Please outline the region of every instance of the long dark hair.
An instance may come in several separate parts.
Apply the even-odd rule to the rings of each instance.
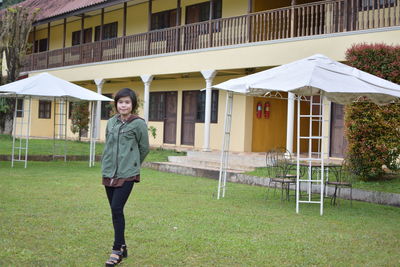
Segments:
[[[129,96],[131,100],[132,104],[132,113],[137,114],[138,100],[135,92],[129,88],[123,88],[117,92],[114,98],[114,102],[115,110],[118,111],[117,106],[118,100],[123,97]]]

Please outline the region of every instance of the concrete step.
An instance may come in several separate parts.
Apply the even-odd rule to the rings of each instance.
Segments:
[[[197,162],[156,162],[153,164],[155,164],[169,168],[176,168],[193,169],[198,170],[209,171],[214,172],[219,174],[220,168],[215,166],[209,166],[205,165],[201,166],[202,165],[197,164]],[[233,168],[229,168],[228,167],[227,172],[237,174],[241,174],[246,172],[250,170],[248,170]]]
[[[228,157],[230,166],[243,166],[252,168],[259,167],[265,167],[265,153],[240,153],[230,152]],[[218,166],[220,164],[221,156],[221,152],[219,151],[206,152],[196,151],[187,151],[187,157],[191,159],[202,161],[207,161],[218,162]]]
[[[219,169],[220,167],[220,161],[219,159],[207,158],[200,157],[180,156],[169,156],[168,159],[170,163],[174,163],[182,165],[191,166],[199,168]],[[230,161],[229,160],[228,167],[229,169],[236,170],[244,172],[253,171],[254,167],[246,165],[240,164]]]

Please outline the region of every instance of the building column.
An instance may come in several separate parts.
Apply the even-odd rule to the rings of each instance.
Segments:
[[[287,116],[287,124],[286,143],[286,148],[289,153],[290,151],[290,154],[293,154],[293,148],[294,128],[294,96],[296,96],[292,93],[288,93],[288,97]]]
[[[295,20],[294,11],[294,7],[296,4],[296,0],[291,0],[291,14],[290,31],[290,37],[295,37]]]
[[[201,71],[201,73],[205,79],[206,81],[206,89],[205,110],[205,115],[204,132],[203,151],[211,151],[210,146],[210,132],[211,110],[211,104],[212,88],[211,90],[213,80],[216,75],[217,71],[215,70],[203,70],[205,71]]]
[[[95,121],[94,119],[95,123],[93,128],[94,130],[93,137],[99,139],[100,139],[100,132],[101,114],[101,101],[97,101],[96,105],[95,116],[94,115]],[[97,87],[97,92],[98,94],[102,94],[102,89],[105,82],[105,79],[99,78],[95,79],[94,80],[94,81]]]
[[[144,118],[146,122],[147,123],[148,123],[149,115],[149,106],[150,90],[150,86],[152,81],[154,77],[153,75],[142,75],[140,76],[144,84]]]
[[[248,0],[248,8],[247,13],[249,14],[253,12],[253,0]]]

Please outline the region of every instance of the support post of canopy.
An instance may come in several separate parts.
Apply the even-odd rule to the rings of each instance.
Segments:
[[[306,100],[310,103],[309,114],[301,114],[301,107],[300,109],[302,95],[297,97],[297,168],[296,191],[296,213],[299,213],[299,203],[320,204],[320,215],[323,215],[324,194],[325,170],[324,166],[325,152],[324,141],[327,137],[326,130],[324,126],[325,121],[324,114],[324,100],[321,94],[318,103],[314,101],[316,96],[311,96],[309,100]],[[308,155],[302,158],[300,152],[300,141],[308,141]],[[309,120],[309,131],[308,135],[301,136],[300,129],[303,120]],[[300,162],[306,162],[308,167],[308,173],[307,177],[300,177]],[[305,182],[307,186],[307,199],[300,199],[300,191],[301,189],[300,182]],[[319,185],[319,200],[313,200],[312,196],[313,192],[313,188],[318,189]],[[317,167],[319,172],[317,177],[313,177],[312,167]],[[315,112],[317,110],[320,112]]]
[[[29,136],[30,134],[30,129],[31,111],[30,113],[31,105],[31,97],[28,98],[28,109],[25,108],[24,101],[25,97],[22,97],[22,104],[21,108],[18,104],[18,96],[15,99],[15,106],[13,122],[13,143],[11,159],[11,166],[14,167],[14,162],[24,162],[24,166],[26,169],[27,165]],[[19,146],[16,147],[16,140],[18,136],[19,138]],[[20,113],[22,118],[17,119],[17,114]],[[16,159],[16,149],[18,149],[18,156]],[[25,140],[25,145],[22,144],[24,138]],[[25,137],[23,132],[25,129]],[[19,136],[18,134],[18,129],[19,131]]]
[[[89,167],[90,167],[94,166],[95,160],[95,144],[96,134],[94,125],[95,123],[95,103],[94,101],[90,101],[90,109],[91,113],[90,126],[90,146],[89,163]]]
[[[54,107],[53,142],[53,160],[58,157],[64,158],[65,163],[66,162],[67,156],[67,114],[67,98],[54,98],[53,105],[54,103]]]
[[[221,160],[219,178],[217,199],[221,199],[219,198],[225,196],[226,183],[227,175],[228,162],[229,150],[230,137],[232,117],[233,103],[233,91],[227,91],[226,106],[224,126],[223,143],[221,154]]]

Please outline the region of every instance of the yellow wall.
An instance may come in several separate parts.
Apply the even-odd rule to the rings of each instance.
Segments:
[[[245,0],[223,0],[222,3],[222,16],[223,18],[242,15],[247,14],[248,4],[249,3]]]
[[[31,136],[38,137],[53,137],[54,120],[54,107],[52,102],[51,111],[51,118],[49,119],[43,119],[38,117],[39,115],[39,100],[35,99],[32,100],[31,117],[31,131],[30,129]]]
[[[63,25],[58,25],[54,27],[51,27],[50,34],[50,44],[49,49],[52,50],[60,48],[62,48],[63,44]]]
[[[148,4],[146,3],[142,3],[144,4],[137,5],[130,7],[128,7],[127,12],[127,18],[126,35],[130,35],[147,32],[148,30]]]

